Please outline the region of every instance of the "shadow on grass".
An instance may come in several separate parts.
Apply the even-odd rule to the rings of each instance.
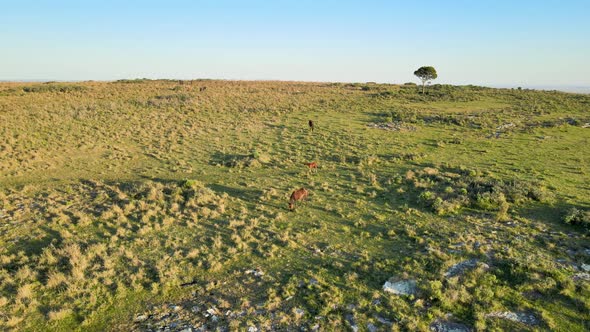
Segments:
[[[245,163],[252,158],[250,155],[244,154],[224,153],[217,151],[212,154],[209,163],[211,165],[222,165],[226,167],[237,167]]]
[[[211,184],[207,186],[214,191],[218,193],[227,193],[229,196],[243,200],[254,203],[259,203],[260,198],[263,192],[262,190],[256,189],[251,189],[232,187],[220,184]]]
[[[584,210],[590,209],[590,204],[576,205],[560,200],[552,204],[540,203],[536,202],[530,203],[516,209],[517,214],[532,220],[538,221],[543,223],[550,227],[569,232],[571,231],[584,232],[582,227],[575,225],[569,225],[564,222],[564,216],[573,209]]]
[[[43,237],[35,239],[22,239],[16,242],[14,247],[15,251],[24,251],[27,257],[40,255],[45,247],[46,247],[53,243],[57,245],[62,242],[63,239],[60,233],[57,231],[45,226],[39,227],[46,233]]]

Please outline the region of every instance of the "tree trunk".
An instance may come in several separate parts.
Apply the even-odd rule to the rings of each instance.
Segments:
[[[423,95],[425,92],[425,83],[423,80],[422,93]]]

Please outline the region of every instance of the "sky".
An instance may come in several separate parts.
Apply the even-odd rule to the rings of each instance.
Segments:
[[[512,1],[498,0],[346,1],[277,0],[273,1],[187,0],[97,0],[75,1],[53,0],[0,0],[0,80],[111,80],[125,78],[167,78],[180,79],[203,78],[251,80],[282,80],[401,83],[419,81],[412,73],[420,66],[428,65],[437,68],[439,78],[433,83],[472,84],[494,86],[590,86],[590,0],[526,0]]]

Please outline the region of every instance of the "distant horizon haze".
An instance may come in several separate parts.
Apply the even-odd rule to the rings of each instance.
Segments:
[[[133,77],[129,78],[121,78],[102,80],[86,79],[70,80],[48,79],[0,79],[0,82],[9,83],[25,83],[29,82],[32,83],[55,82],[61,83],[76,82],[107,82],[127,79],[130,80],[140,79],[159,80],[203,80],[248,81],[268,81],[291,82],[331,83],[344,83],[359,84],[370,83],[383,84],[402,85],[408,83],[413,83],[420,85],[419,81],[398,82],[392,81],[388,82],[370,81],[339,81],[307,80],[261,79],[234,79],[230,78],[186,77]],[[505,89],[519,88],[526,89],[551,91],[553,90],[574,93],[590,94],[590,86],[560,85],[526,85],[504,84],[479,84],[471,83],[455,84],[435,81],[430,85],[441,84],[446,84],[460,86],[472,85],[492,88]]]

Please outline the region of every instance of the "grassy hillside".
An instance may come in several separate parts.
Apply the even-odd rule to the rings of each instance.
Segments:
[[[590,127],[590,95],[474,87],[433,86],[425,96],[414,86],[280,82],[127,80],[115,82],[53,83],[0,83],[0,329],[81,331],[182,329],[279,330],[443,330],[447,329],[584,331],[590,329]],[[290,193],[301,186],[310,190],[310,198],[291,213],[286,207]],[[304,164],[315,160],[320,165],[318,172],[310,172]],[[316,122],[315,132],[308,129],[309,118]]]

